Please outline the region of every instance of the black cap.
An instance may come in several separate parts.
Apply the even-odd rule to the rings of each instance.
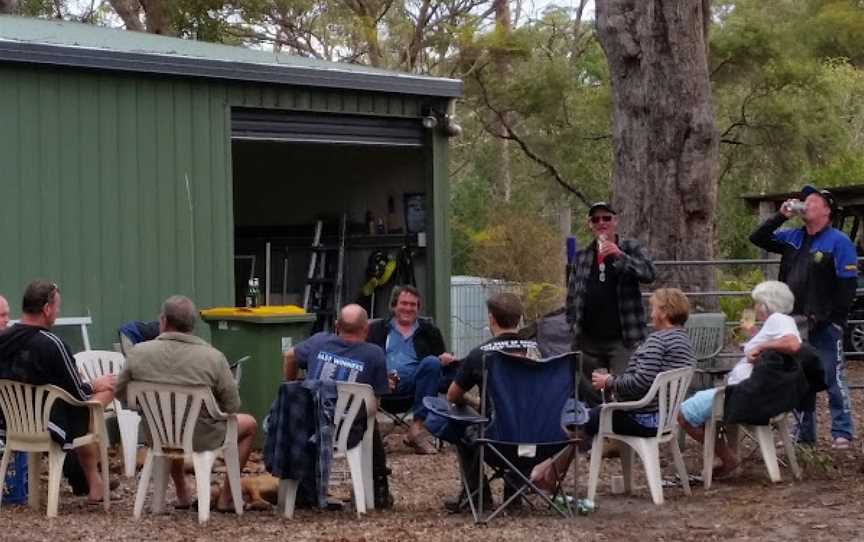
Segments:
[[[588,211],[588,217],[592,216],[596,211],[600,210],[604,210],[614,215],[617,215],[616,211],[612,207],[609,203],[603,201],[594,202],[590,207]]]
[[[836,210],[837,208],[836,202],[832,193],[826,189],[820,190],[812,185],[805,185],[800,192],[802,201],[812,194],[818,194],[828,205],[832,212]]]

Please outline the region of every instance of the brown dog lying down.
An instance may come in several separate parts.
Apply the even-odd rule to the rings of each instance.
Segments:
[[[250,476],[241,478],[241,488],[246,510],[261,511],[266,511],[271,509],[278,501],[278,491],[279,479],[274,477],[268,473]],[[211,486],[211,503],[215,503],[218,497],[220,490],[220,484],[216,483]]]
[[[241,477],[241,488],[246,510],[255,510],[264,511],[269,510],[278,502],[278,490],[279,480],[268,473],[264,474]],[[216,504],[220,489],[220,484],[215,481],[211,488],[211,503]],[[146,455],[146,448],[139,448],[137,456],[138,469],[142,468]],[[184,468],[187,473],[194,474],[194,470],[191,461],[187,461]]]

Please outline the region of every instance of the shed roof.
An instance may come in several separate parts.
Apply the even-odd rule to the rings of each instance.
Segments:
[[[13,16],[0,16],[0,62],[40,64],[144,73],[330,88],[338,88],[445,97],[461,97],[462,82],[454,79],[438,78],[385,70],[354,64],[330,62],[273,52],[94,26],[87,24]]]

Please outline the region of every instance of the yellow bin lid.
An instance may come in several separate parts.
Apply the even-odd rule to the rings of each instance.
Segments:
[[[230,320],[260,323],[281,323],[295,321],[299,322],[312,321],[316,319],[315,314],[308,313],[301,307],[294,305],[284,305],[280,306],[262,306],[254,308],[240,307],[218,307],[201,310],[200,315],[205,321],[224,320]]]

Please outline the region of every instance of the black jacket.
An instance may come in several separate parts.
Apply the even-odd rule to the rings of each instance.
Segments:
[[[35,385],[51,384],[59,387],[70,393],[74,398],[84,401],[89,399],[92,389],[89,383],[82,381],[69,346],[61,339],[45,328],[21,324],[17,324],[0,334],[0,378]],[[49,427],[53,439],[66,448],[75,437],[74,428],[78,417],[86,415],[87,411],[81,407],[73,407],[59,400],[52,409],[50,418],[55,427]]]
[[[766,425],[772,417],[794,409],[805,409],[815,396],[816,392],[826,389],[824,374],[817,351],[805,342],[796,356],[785,355],[775,351],[767,350],[760,355],[749,378],[738,384],[727,386],[724,407],[724,422],[729,423],[740,423],[756,425]]]
[[[414,335],[413,343],[417,359],[420,360],[428,356],[438,356],[445,352],[446,349],[442,334],[438,328],[429,322],[419,319],[419,326]],[[380,346],[386,353],[386,345],[387,337],[390,331],[390,322],[393,318],[391,318],[373,321],[370,326],[367,341]]]

